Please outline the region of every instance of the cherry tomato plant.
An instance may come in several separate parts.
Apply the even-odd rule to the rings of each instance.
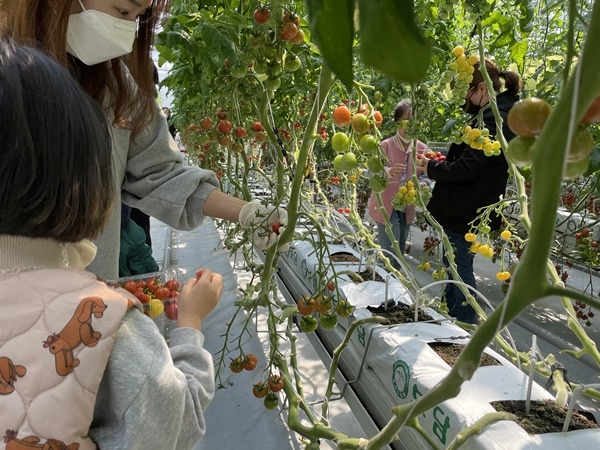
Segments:
[[[280,394],[288,400],[288,425],[314,447],[320,438],[335,441],[344,448],[379,448],[392,440],[400,427],[417,424],[419,415],[458,392],[462,383],[470,379],[486,346],[495,339],[511,358],[519,358],[497,333],[537,299],[558,294],[568,318],[566,325],[579,337],[581,350],[600,365],[600,354],[583,327],[600,305],[599,299],[564,286],[570,263],[596,265],[599,260],[598,243],[581,229],[574,233],[574,249],[554,245],[556,211],[561,199],[566,208],[598,217],[598,111],[600,61],[593,47],[600,39],[600,2],[584,1],[566,16],[559,3],[540,5],[527,1],[478,0],[401,2],[394,0],[241,2],[174,0],[172,12],[158,37],[159,64],[172,63],[170,74],[162,83],[174,96],[173,112],[191,163],[216,171],[224,190],[247,200],[254,200],[249,185],[260,183],[268,194],[266,204],[286,206],[289,216],[287,226],[273,226],[282,244],[297,238],[294,230],[302,224],[320,262],[314,273],[314,292],[290,305],[279,300],[273,276],[279,259],[278,244],[267,248],[260,263],[255,260],[251,234],[234,224],[224,224],[224,248],[242,255],[251,277],[228,328],[217,367],[237,373],[257,367],[258,360],[243,352],[243,337],[230,335],[231,326],[237,319],[248,330],[259,309],[268,313],[267,325],[271,338],[264,380],[251,389],[268,410],[278,408]],[[373,232],[362,222],[366,201],[373,189],[379,204],[386,185],[385,159],[378,142],[397,131],[392,113],[399,98],[412,99],[414,116],[406,126],[410,137],[424,141],[464,141],[490,155],[504,152],[509,163],[514,194],[485,209],[467,237],[473,251],[500,264],[496,277],[507,294],[499,308],[488,316],[472,301],[483,320],[445,380],[407,407],[398,405],[388,426],[366,443],[328,427],[326,406],[319,416],[303,401],[301,381],[295,376],[296,358],[285,359],[278,347],[288,340],[295,355],[294,328],[307,333],[336,326],[338,318],[352,315],[352,306],[339,294],[329,257],[327,241],[344,241],[378,249]],[[518,71],[524,81],[523,95],[526,99],[508,120],[519,136],[508,143],[501,133],[491,140],[484,130],[466,129],[466,115],[461,111],[473,62],[491,56],[499,66]],[[442,248],[452,248],[446,236],[427,211],[428,192],[415,180],[408,180],[398,201],[419,206],[431,226],[425,243],[427,258],[419,267],[432,272],[433,281],[447,278],[442,262]],[[518,219],[505,215],[505,227],[498,234],[489,233],[488,219],[493,210],[504,215],[506,207],[519,204]],[[413,292],[421,287],[410,273],[401,273],[387,266]],[[459,279],[451,249],[447,254],[453,279]],[[338,223],[346,221],[351,231],[341,231]],[[494,92],[488,75],[483,71],[489,92]],[[304,412],[310,425],[300,421],[298,411]],[[500,115],[492,99],[491,106],[499,123]],[[429,156],[441,161],[444,155],[433,152]],[[397,242],[393,242],[398,258],[403,261]],[[360,27],[353,28],[356,9]],[[549,29],[564,30],[553,34],[542,32]],[[565,262],[555,266],[550,257]]]

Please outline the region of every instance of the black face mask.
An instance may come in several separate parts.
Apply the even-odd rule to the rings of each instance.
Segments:
[[[466,101],[462,108],[466,113],[473,115],[477,115],[481,109],[481,100],[483,99],[480,99],[479,105],[476,105],[471,102],[471,98],[474,92],[469,96],[467,96]]]

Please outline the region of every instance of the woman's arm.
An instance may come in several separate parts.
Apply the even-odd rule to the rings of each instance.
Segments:
[[[204,202],[202,213],[205,216],[229,220],[230,221],[238,221],[240,210],[247,202],[238,198],[228,195],[217,189],[210,192]]]

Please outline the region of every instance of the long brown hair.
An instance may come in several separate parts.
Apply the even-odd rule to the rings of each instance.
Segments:
[[[493,87],[496,92],[499,92],[501,88],[500,78],[503,78],[505,82],[504,84],[506,89],[510,95],[515,95],[519,93],[521,89],[521,84],[519,76],[517,73],[510,71],[502,71],[490,60],[486,58],[485,62],[486,66],[486,70],[492,82]],[[479,83],[484,81],[483,76],[479,69],[481,62],[477,62],[473,65],[474,69],[473,78],[469,86],[469,89],[479,85]]]
[[[0,32],[11,37],[17,42],[40,49],[67,68],[78,81],[87,93],[100,103],[105,102],[114,114],[114,124],[122,124],[124,118],[135,136],[151,120],[155,110],[155,88],[153,77],[151,53],[154,32],[158,23],[170,7],[171,0],[153,0],[151,5],[138,20],[138,30],[132,53],[125,56],[91,66],[87,66],[66,52],[66,35],[71,6],[74,0],[0,0],[0,6],[6,13],[6,28]],[[128,70],[136,83],[137,87],[128,82],[127,75]]]

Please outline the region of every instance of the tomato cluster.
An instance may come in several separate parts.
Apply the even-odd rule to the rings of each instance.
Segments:
[[[334,169],[339,172],[352,173],[357,172],[359,161],[363,156],[367,158],[373,155],[377,155],[379,150],[379,139],[370,132],[383,124],[383,115],[378,111],[373,111],[372,115],[368,104],[363,104],[352,111],[344,104],[336,107],[333,112],[333,120],[336,126],[343,130],[338,130],[333,136],[331,141],[332,147],[337,154],[333,162]]]
[[[449,84],[453,87],[451,93],[453,98],[458,101],[464,103],[464,99],[470,83],[473,79],[474,65],[479,59],[477,55],[466,56],[464,46],[458,45],[453,49],[452,53],[455,58],[449,65],[448,68],[440,80],[442,84]]]
[[[432,195],[431,190],[428,186],[423,186],[417,187],[417,183],[411,179],[410,179],[400,186],[395,196],[392,200],[392,204],[395,209],[401,210],[408,205],[415,205],[418,200],[419,195],[423,203],[427,204]]]
[[[584,323],[588,327],[592,325],[591,319],[595,316],[594,312],[593,312],[591,307],[589,307],[581,301],[577,300],[573,305],[574,310],[578,319]]]
[[[325,329],[332,329],[337,325],[338,317],[348,317],[353,313],[353,308],[347,300],[343,299],[338,299],[336,303],[331,295],[322,294],[303,297],[297,301],[297,306],[298,312],[301,316],[298,325],[301,331],[307,333],[314,332],[319,325]],[[335,289],[335,285],[332,281],[333,284],[328,284],[327,289],[330,293]]]
[[[257,356],[251,353],[241,356],[239,356],[231,360],[230,366],[230,370],[234,373],[239,373],[243,370],[252,371],[257,367],[258,361]]]
[[[590,229],[586,227],[575,234],[576,244],[576,249],[579,254],[586,262],[589,266],[594,267],[600,266],[600,243],[593,239]]]
[[[277,393],[283,389],[285,385],[284,380],[279,375],[273,374],[265,381],[260,381],[253,385],[252,391],[254,396],[259,399],[264,398],[263,402],[266,409],[275,409],[278,405],[279,397]]]
[[[551,112],[551,107],[545,100],[532,97],[518,101],[509,112],[507,118],[508,125],[517,136],[510,141],[505,153],[506,159],[519,167],[525,167],[532,164],[536,147],[537,136],[542,130]],[[586,128],[586,124],[590,123],[587,114],[591,111],[587,111],[582,121],[575,130],[566,157],[567,163],[563,172],[563,178],[570,179],[580,176],[587,170],[589,163],[588,158],[593,148],[593,138]],[[589,109],[593,109],[595,103]]]
[[[149,277],[145,279],[132,279],[124,281],[119,285],[137,297],[144,306],[144,313],[153,318],[158,317],[164,312],[167,318],[171,320],[176,320],[178,311],[177,301],[180,289],[180,283],[174,279],[170,279],[164,282],[160,278],[154,277]]]
[[[483,151],[486,156],[497,156],[501,154],[501,145],[499,141],[489,137],[489,131],[485,128],[480,129],[478,128],[472,128],[470,125],[463,128],[461,136],[461,140],[472,148]]]
[[[438,161],[444,161],[446,160],[446,156],[440,152],[439,151],[435,152],[432,150],[428,150],[422,155],[431,160]],[[417,159],[421,160],[421,154],[417,154]]]

